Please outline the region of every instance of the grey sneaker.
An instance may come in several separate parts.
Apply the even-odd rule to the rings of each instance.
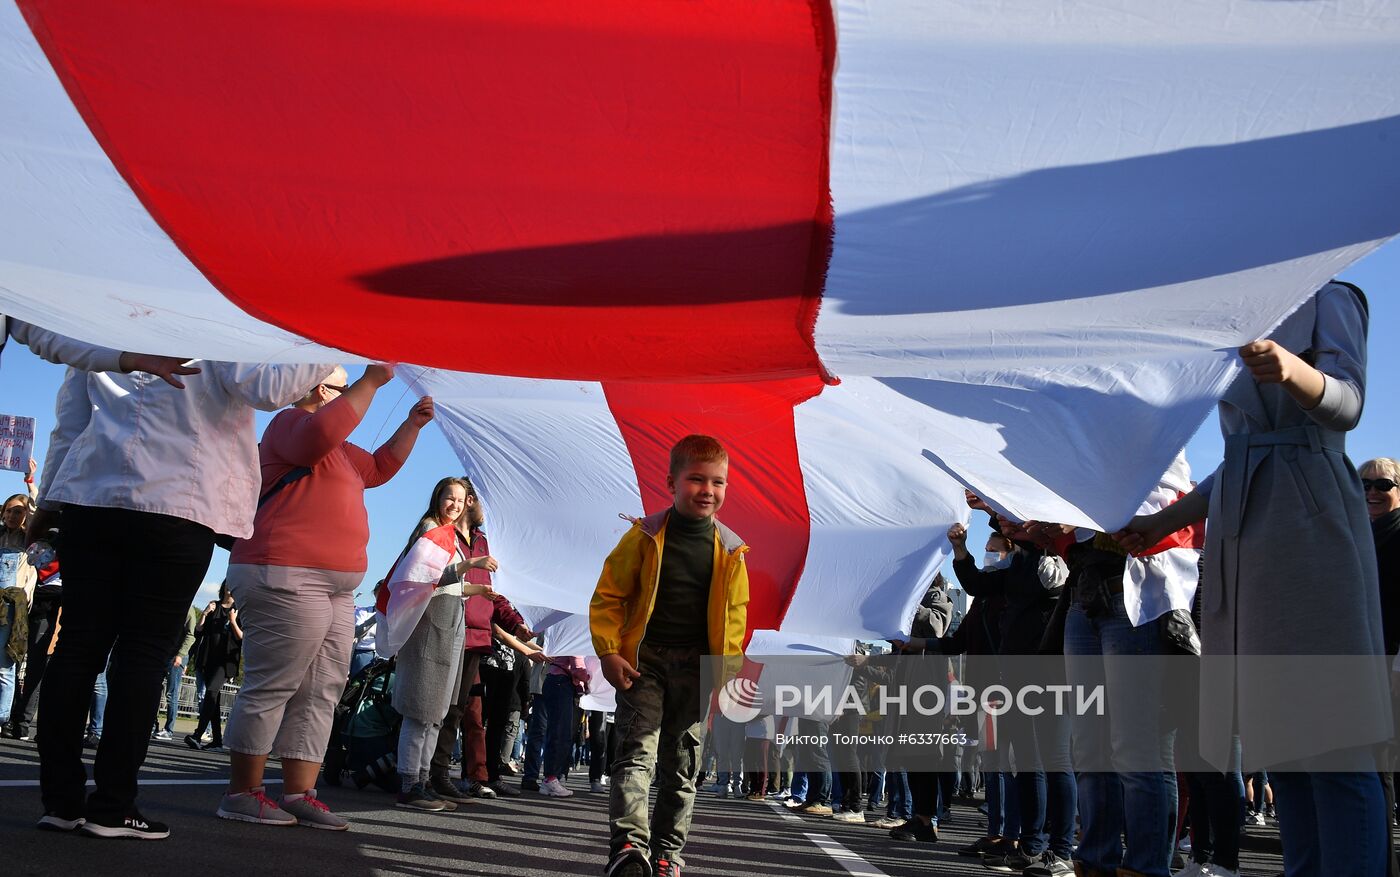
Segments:
[[[278,804],[266,796],[264,787],[258,787],[243,793],[231,794],[225,793],[215,814],[221,818],[238,821],[277,826],[292,826],[298,823],[297,817],[278,806]]]
[[[486,786],[495,793],[497,797],[519,797],[522,793],[517,789],[512,787],[501,780],[494,781]]]
[[[319,800],[315,789],[308,789],[301,798],[290,800],[283,796],[279,802],[281,809],[293,816],[298,824],[312,828],[337,831],[342,831],[348,828],[348,821],[333,813],[327,805]]]
[[[456,811],[459,805],[456,802],[448,800],[437,792],[430,783],[423,786],[423,793],[428,799],[433,801],[442,805],[442,810],[446,812]]]
[[[430,777],[428,788],[439,798],[446,801],[456,803],[466,803],[472,800],[470,796],[459,787],[453,780],[445,776]]]
[[[424,784],[416,783],[409,790],[400,792],[395,806],[402,808],[435,811],[441,811],[445,809],[446,802],[439,798],[435,798],[430,796]]]
[[[1066,877],[1075,873],[1072,863],[1058,856],[1050,850],[1046,850],[1035,862],[1022,871],[1023,877]]]

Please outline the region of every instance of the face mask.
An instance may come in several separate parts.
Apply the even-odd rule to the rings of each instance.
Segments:
[[[1010,554],[1003,556],[996,552],[987,552],[984,556],[983,570],[1008,568],[1011,564],[1012,558]]]

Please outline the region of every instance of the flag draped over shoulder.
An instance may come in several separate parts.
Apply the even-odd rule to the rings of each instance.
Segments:
[[[452,561],[456,550],[456,531],[450,523],[428,531],[411,544],[397,562],[389,576],[386,587],[389,594],[386,613],[387,633],[379,649],[380,654],[390,658],[401,649],[421,619],[434,590],[444,571]]]

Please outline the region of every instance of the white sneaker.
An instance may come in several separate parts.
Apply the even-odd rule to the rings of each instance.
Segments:
[[[1239,872],[1214,864],[1209,864],[1204,866],[1200,873],[1201,877],[1240,877]]]
[[[1183,868],[1175,873],[1174,877],[1207,877],[1209,872],[1204,869],[1207,867],[1195,862],[1190,862]]]
[[[834,814],[832,818],[837,822],[857,824],[865,824],[865,818],[863,812],[853,811],[843,811]]]
[[[1266,826],[1265,816],[1260,812],[1256,811],[1249,815],[1248,820],[1249,824],[1257,826]]]
[[[539,792],[543,795],[553,797],[569,797],[573,795],[572,791],[568,789],[556,778],[548,780],[541,784]]]

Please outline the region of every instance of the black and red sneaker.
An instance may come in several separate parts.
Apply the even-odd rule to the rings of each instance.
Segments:
[[[626,843],[617,852],[613,854],[604,870],[605,877],[653,877],[651,866],[646,855],[638,848],[630,843]]]
[[[665,858],[661,858],[656,861],[655,868],[655,877],[681,877],[681,866],[677,863]]]

